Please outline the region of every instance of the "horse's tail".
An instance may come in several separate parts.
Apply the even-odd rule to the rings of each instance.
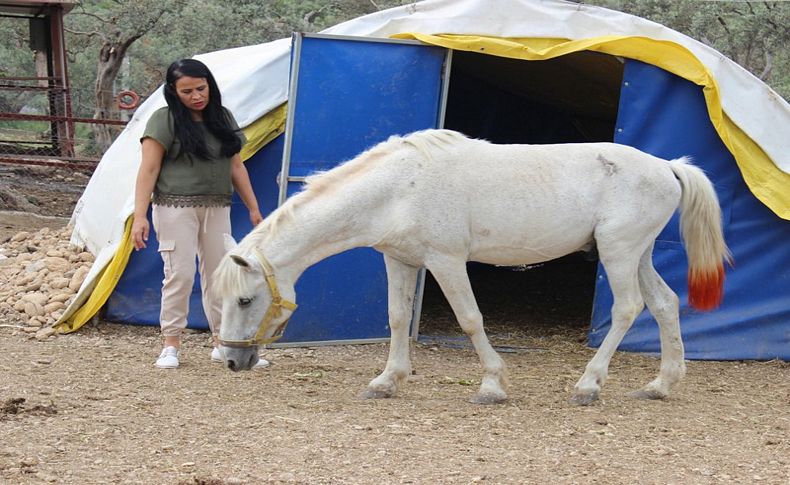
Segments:
[[[687,156],[670,161],[671,168],[683,188],[680,204],[680,223],[681,233],[686,247],[688,266],[689,304],[700,310],[711,310],[719,306],[722,300],[724,277],[723,261],[732,264],[732,258],[723,236],[720,205],[712,183],[701,169],[690,164]]]

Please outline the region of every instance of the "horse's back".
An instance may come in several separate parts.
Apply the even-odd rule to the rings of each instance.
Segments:
[[[583,248],[602,230],[604,235],[629,227],[656,232],[665,224],[677,206],[680,190],[668,163],[630,147],[609,143],[546,145],[496,145],[480,140],[443,137],[434,147],[418,150],[416,156],[398,156],[391,167],[399,173],[391,178],[399,181],[402,188],[396,198],[403,209],[400,214],[409,214],[412,225],[418,224],[427,244],[433,243],[459,252],[468,251],[469,259],[504,264],[552,259]]]

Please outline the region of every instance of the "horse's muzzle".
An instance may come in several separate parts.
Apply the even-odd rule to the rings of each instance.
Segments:
[[[259,361],[258,352],[258,345],[254,345],[242,348],[228,347],[222,347],[226,367],[232,371],[250,370]]]

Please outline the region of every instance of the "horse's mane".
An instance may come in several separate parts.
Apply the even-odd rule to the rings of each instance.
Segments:
[[[463,134],[449,130],[422,130],[403,136],[392,136],[387,140],[378,144],[354,158],[326,171],[318,172],[305,178],[304,188],[271,214],[239,243],[238,250],[242,253],[248,253],[251,248],[263,246],[266,239],[276,234],[282,225],[293,218],[294,210],[305,203],[331,191],[345,181],[350,180],[371,169],[376,163],[390,153],[406,144],[411,145],[430,161],[433,154],[461,140],[467,139]],[[226,255],[221,262],[214,276],[214,285],[219,294],[246,294],[247,287],[244,271]]]
[[[316,172],[305,178],[302,190],[290,198],[270,215],[250,233],[245,237],[239,246],[250,247],[258,246],[267,237],[275,234],[284,222],[293,218],[293,213],[296,208],[340,185],[343,181],[347,181],[356,177],[368,170],[379,160],[391,151],[401,138],[394,135],[387,140],[378,144],[352,159],[342,163],[329,170]]]
[[[450,130],[424,130],[412,133],[401,139],[404,143],[410,144],[429,160],[432,160],[434,151],[441,151],[453,144],[467,139],[466,136],[458,132]]]

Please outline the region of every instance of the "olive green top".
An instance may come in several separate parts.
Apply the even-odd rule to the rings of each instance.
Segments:
[[[173,117],[170,115],[168,107],[163,107],[154,112],[148,122],[141,139],[152,138],[161,144],[166,149],[158,178],[156,182],[153,197],[153,204],[177,207],[221,207],[230,205],[233,189],[231,177],[231,157],[223,157],[220,153],[221,143],[206,127],[202,122],[198,122],[203,132],[210,157],[205,159],[181,151],[181,144],[175,134]],[[238,130],[238,125],[229,110],[223,108],[232,128]],[[242,132],[237,131],[243,145],[247,139]]]

